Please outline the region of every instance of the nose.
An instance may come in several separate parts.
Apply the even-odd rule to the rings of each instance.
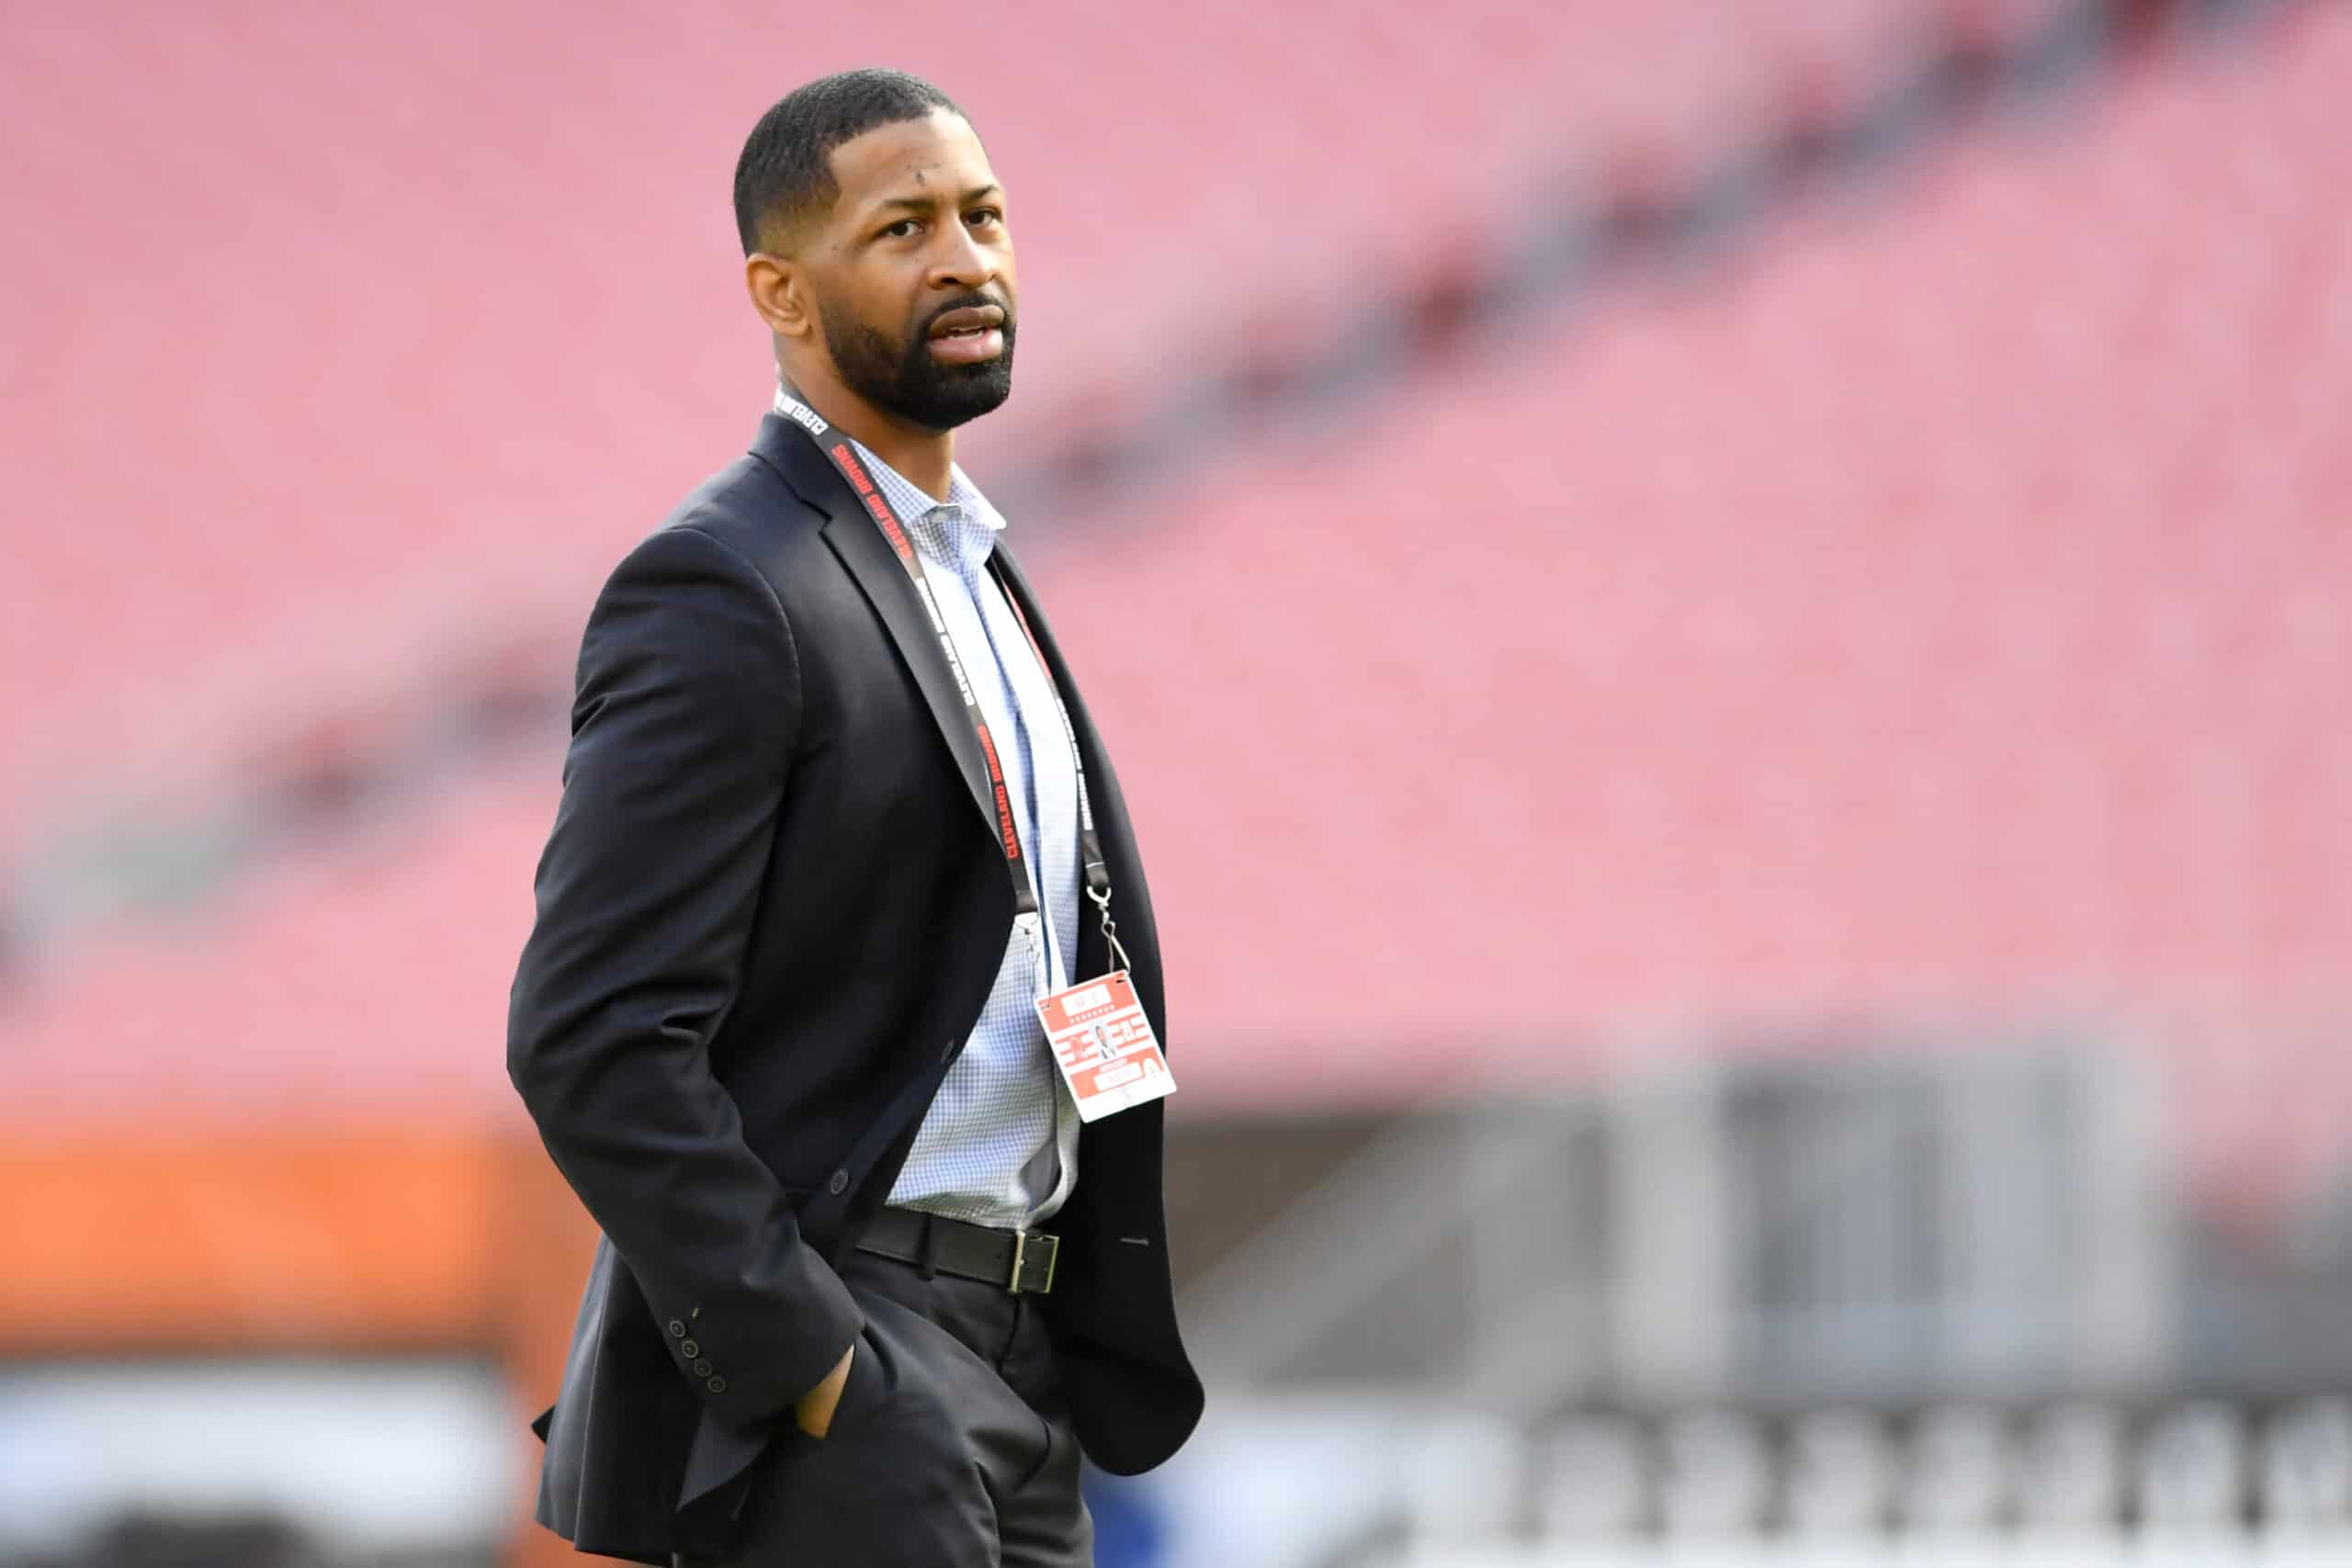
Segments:
[[[943,227],[943,238],[930,267],[928,281],[934,288],[956,292],[978,292],[998,276],[1001,263],[996,249],[979,243],[965,223],[958,221]]]

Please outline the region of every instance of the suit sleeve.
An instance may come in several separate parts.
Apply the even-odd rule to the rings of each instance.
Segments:
[[[641,1285],[673,1361],[721,1421],[741,1427],[778,1415],[822,1379],[854,1340],[864,1317],[837,1274],[804,1239],[777,1179],[746,1144],[738,1107],[712,1072],[707,1047],[732,1005],[800,721],[800,679],[789,626],[767,580],[724,542],[688,527],[656,533],[618,567],[597,601],[583,639],[561,802],[536,880],[537,915],[511,994],[507,1067],[556,1164]]]

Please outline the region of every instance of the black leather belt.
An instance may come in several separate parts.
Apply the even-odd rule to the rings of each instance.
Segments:
[[[1046,1293],[1052,1287],[1058,1250],[1058,1237],[1043,1233],[1001,1230],[910,1209],[887,1207],[880,1211],[856,1243],[858,1249],[914,1266],[999,1286],[1013,1293]]]

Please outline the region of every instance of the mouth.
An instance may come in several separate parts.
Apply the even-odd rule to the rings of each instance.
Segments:
[[[1000,306],[960,308],[943,313],[932,322],[929,331],[930,350],[934,358],[948,363],[982,363],[1001,356],[1004,350],[1002,325],[1006,315]]]

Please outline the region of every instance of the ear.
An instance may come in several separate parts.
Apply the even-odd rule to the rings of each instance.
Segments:
[[[755,252],[745,259],[746,288],[754,310],[779,339],[801,340],[813,336],[817,326],[811,294],[805,272],[797,262],[763,252]]]

